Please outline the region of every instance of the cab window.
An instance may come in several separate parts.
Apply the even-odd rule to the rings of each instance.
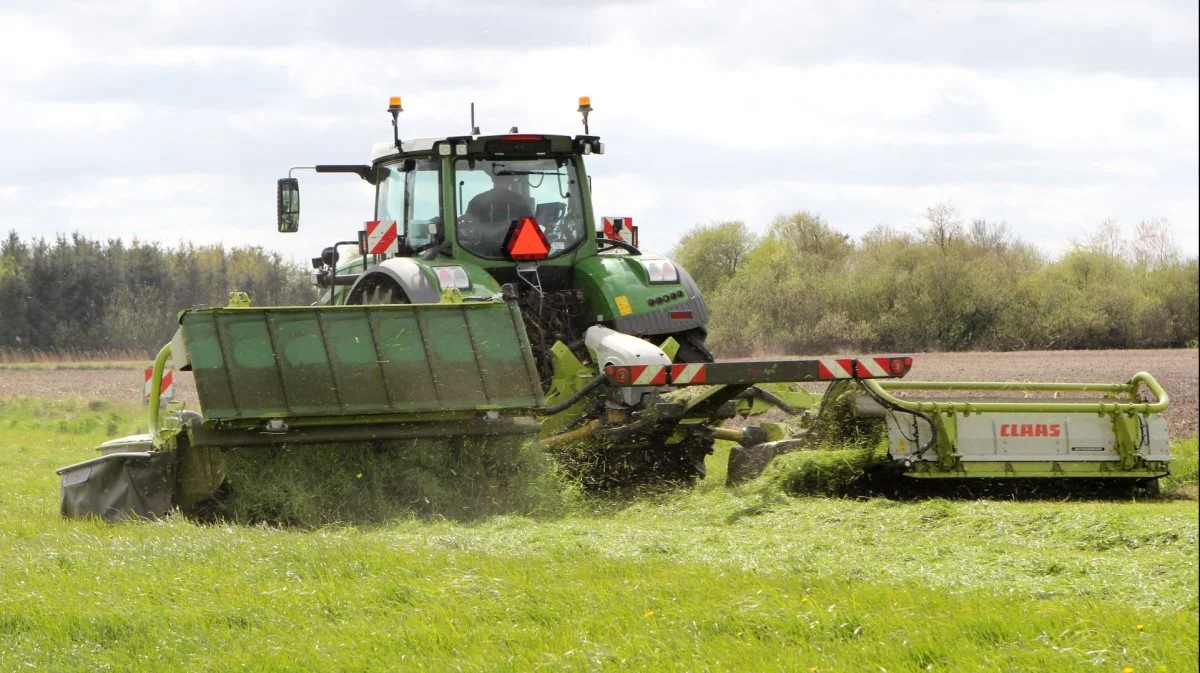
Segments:
[[[569,252],[585,239],[587,233],[579,192],[576,164],[570,156],[529,159],[460,159],[455,162],[456,211],[458,215],[457,238],[460,246],[478,256],[491,259],[504,259],[503,243],[513,222],[527,216],[533,216],[543,231],[551,248],[550,258]]]
[[[418,248],[431,244],[441,223],[441,187],[439,169],[440,161],[432,159],[409,160],[384,165],[381,169],[386,175],[378,182],[376,211],[375,216],[377,220],[396,220],[400,234],[409,248]]]

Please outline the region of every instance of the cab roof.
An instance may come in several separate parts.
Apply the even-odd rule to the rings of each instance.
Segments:
[[[445,138],[414,138],[402,140],[402,146],[406,152],[427,152],[432,151],[434,143]],[[398,154],[393,140],[383,140],[375,143],[372,148],[371,157],[372,162],[382,158]]]
[[[496,143],[519,143],[532,141],[539,144],[545,141],[544,149],[555,154],[570,152],[589,154],[594,153],[603,154],[603,145],[598,137],[581,135],[573,137],[562,135],[510,133],[511,134],[415,138],[401,139],[402,151],[397,151],[394,142],[390,140],[381,141],[374,144],[371,154],[372,163],[390,157],[433,152],[438,143],[467,144],[471,155],[490,154],[496,150]]]

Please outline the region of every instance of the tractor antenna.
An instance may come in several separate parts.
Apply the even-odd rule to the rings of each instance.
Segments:
[[[588,120],[588,116],[592,109],[589,96],[581,96],[578,100],[579,105],[578,110],[582,116],[582,121],[584,128],[584,135],[590,135]]]
[[[480,131],[479,127],[475,123],[475,106],[474,102],[471,102],[470,107],[470,114],[471,134],[476,136],[480,135]]]
[[[401,97],[397,96],[392,96],[389,100],[389,106],[387,109],[392,118],[393,133],[395,146],[398,151],[403,151],[398,134],[398,114],[403,111],[401,103]]]

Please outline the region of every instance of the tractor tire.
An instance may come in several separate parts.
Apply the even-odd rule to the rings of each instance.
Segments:
[[[407,304],[411,303],[402,289],[390,280],[382,280],[364,289],[359,297],[350,299],[348,303],[353,304],[370,305]]]
[[[674,361],[681,363],[712,363],[715,359],[712,353],[705,344],[706,334],[703,329],[698,328],[672,335],[679,345],[679,350]]]

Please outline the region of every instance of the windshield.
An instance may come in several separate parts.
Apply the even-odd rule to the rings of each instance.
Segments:
[[[493,259],[504,258],[504,241],[513,221],[532,215],[541,227],[551,248],[550,257],[558,256],[572,249],[586,237],[586,231],[575,166],[571,156],[530,159],[460,159],[455,162],[457,233],[458,244],[477,256]]]
[[[441,221],[441,194],[439,178],[439,161],[432,159],[411,160],[384,165],[385,177],[379,181],[377,193],[376,220],[397,220],[399,235],[405,237],[405,242],[409,248],[417,249],[428,245],[432,242]]]

